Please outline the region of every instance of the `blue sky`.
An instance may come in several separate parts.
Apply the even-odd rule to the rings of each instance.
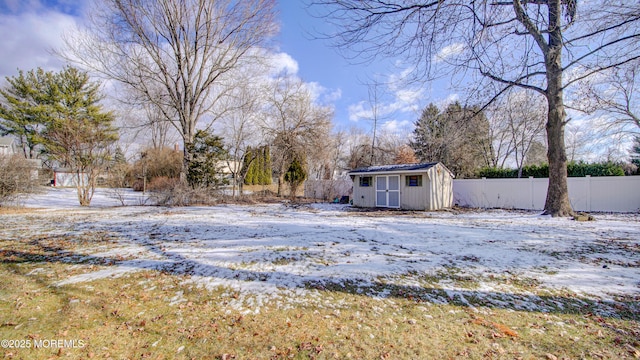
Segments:
[[[367,87],[363,83],[373,79],[391,84],[380,88],[383,95],[378,104],[380,111],[379,130],[393,131],[407,137],[422,108],[432,102],[442,106],[448,102],[457,99],[457,94],[452,90],[447,79],[442,79],[438,82],[407,86],[397,81],[407,69],[396,59],[380,59],[374,63],[356,64],[345,59],[325,40],[312,39],[321,32],[333,32],[325,20],[311,17],[302,0],[279,0],[278,5],[281,32],[275,40],[274,53],[291,68],[296,69],[296,74],[316,92],[320,101],[332,106],[335,110],[334,122],[336,129],[345,130],[355,126],[367,131],[372,131],[372,121],[366,119],[370,117]],[[8,76],[17,75],[17,69],[28,70],[40,67],[46,70],[58,71],[64,64],[61,60],[50,54],[50,49],[62,46],[62,34],[73,30],[76,25],[81,23],[91,0],[0,0],[0,59],[0,83]],[[620,145],[621,151],[626,152],[626,145]],[[447,54],[448,49],[444,47],[441,54]]]
[[[403,69],[394,67],[391,59],[368,64],[356,64],[345,59],[325,40],[313,39],[314,35],[322,31],[332,32],[326,22],[310,15],[302,1],[279,1],[278,8],[280,15],[281,32],[275,40],[276,52],[280,52],[297,65],[297,75],[304,81],[312,84],[319,94],[319,98],[335,108],[334,122],[338,128],[345,129],[354,125],[370,131],[371,122],[362,118],[367,116],[368,102],[368,90],[363,83],[375,78],[384,82],[398,77]],[[88,6],[91,1],[65,0],[0,0],[0,32],[7,35],[0,38],[0,51],[3,55],[0,61],[0,78],[15,75],[18,68],[25,70],[41,67],[47,70],[57,70],[65,64],[48,53],[51,48],[61,45],[61,35],[83,21],[84,6]],[[384,89],[385,96],[379,104],[384,110],[382,125],[392,130],[401,128],[406,131],[416,119],[419,109],[431,101],[443,101],[449,94],[441,94],[436,98],[428,98],[428,93],[422,88],[407,88],[392,86]]]

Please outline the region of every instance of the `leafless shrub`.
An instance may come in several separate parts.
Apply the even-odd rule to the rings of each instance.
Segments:
[[[32,162],[17,155],[12,156],[0,156],[0,204],[16,200],[22,196],[36,192],[39,188],[37,169]]]

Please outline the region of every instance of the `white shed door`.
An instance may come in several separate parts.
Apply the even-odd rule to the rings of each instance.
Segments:
[[[389,176],[376,176],[376,206],[379,207],[400,208],[400,175],[391,175]]]

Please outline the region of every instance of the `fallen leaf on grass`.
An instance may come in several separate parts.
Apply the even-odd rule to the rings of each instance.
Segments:
[[[494,337],[502,337],[505,335],[516,338],[519,334],[505,325],[498,323],[485,320],[481,317],[477,317],[473,316],[472,322],[475,324],[480,325],[487,327],[492,327],[500,332],[500,334],[496,333],[491,334]]]

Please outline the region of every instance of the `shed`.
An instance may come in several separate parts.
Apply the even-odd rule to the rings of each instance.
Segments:
[[[390,165],[386,166],[374,166],[352,170],[349,174],[353,182],[353,205],[357,207],[381,207],[411,210],[434,210],[451,207],[453,203],[453,182],[454,174],[441,163],[437,162],[430,163]]]
[[[4,136],[6,137],[0,137],[0,155],[6,155],[10,156],[16,154],[17,152],[16,146],[13,138],[8,136]]]

